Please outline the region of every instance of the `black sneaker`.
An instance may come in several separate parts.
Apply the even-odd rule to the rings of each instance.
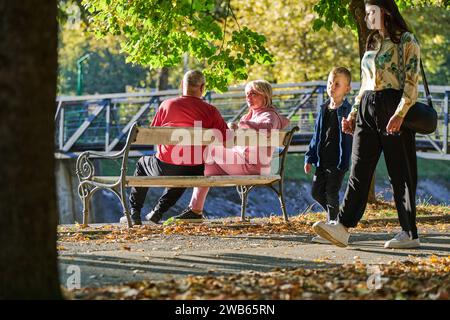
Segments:
[[[140,216],[140,212],[132,211],[131,216],[131,218],[133,225],[142,225],[141,217]],[[122,223],[127,224],[127,220],[126,216],[122,216],[120,219],[120,223]]]
[[[189,222],[194,223],[198,223],[203,222],[204,219],[202,214],[198,214],[194,212],[193,212],[191,208],[186,208],[181,214],[174,217],[175,220],[178,221]]]
[[[145,216],[145,219],[148,221],[152,222],[156,224],[159,224],[160,220],[162,219],[163,215],[161,212],[152,210],[152,211]]]

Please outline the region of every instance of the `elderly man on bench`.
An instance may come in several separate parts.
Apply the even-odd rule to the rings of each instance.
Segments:
[[[202,72],[194,70],[186,73],[183,78],[182,85],[182,96],[164,101],[160,106],[150,126],[169,127],[192,127],[200,125],[204,128],[215,129],[221,131],[222,137],[226,137],[227,125],[217,108],[201,99],[205,86],[205,78]],[[140,157],[136,165],[135,176],[204,176],[204,163],[203,154],[205,146],[188,146],[158,145],[156,155]],[[145,219],[154,223],[159,223],[163,216],[178,200],[187,188],[166,188],[152,211],[146,215]],[[141,212],[148,189],[144,187],[132,187],[130,196],[131,218],[134,225],[141,225]],[[126,223],[128,219],[124,216],[120,218],[120,223]]]

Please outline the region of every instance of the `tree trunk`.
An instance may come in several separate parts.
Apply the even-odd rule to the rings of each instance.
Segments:
[[[168,88],[169,69],[169,67],[163,67],[160,72],[159,76],[158,89],[160,91],[169,89]]]
[[[360,59],[360,63],[365,51],[365,47],[366,41],[370,31],[367,27],[366,23],[364,19],[365,15],[365,6],[363,0],[352,0],[350,4],[349,8],[356,23],[358,32],[359,53]],[[369,191],[368,202],[371,203],[376,203],[375,186],[375,171],[372,178],[370,189]]]
[[[352,0],[350,4],[349,9],[356,23],[358,34],[359,51],[360,59],[361,60],[364,54],[365,50],[365,44],[370,31],[367,27],[366,23],[364,19],[365,15],[365,9],[364,0]]]
[[[372,203],[373,204],[377,202],[375,191],[375,182],[376,178],[375,173],[374,171],[371,182],[368,197],[368,203]]]
[[[0,160],[0,241],[2,248],[0,252],[0,299],[61,299],[57,263],[56,237],[57,217],[55,195],[54,134],[54,120],[57,72],[57,24],[56,20],[57,8],[56,1],[0,1],[0,8]]]

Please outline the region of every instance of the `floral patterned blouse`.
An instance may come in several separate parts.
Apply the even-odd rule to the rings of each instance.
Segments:
[[[403,118],[411,106],[416,102],[418,95],[419,62],[420,60],[420,47],[413,33],[405,32],[401,38],[400,44],[395,44],[388,37],[382,40],[378,50],[374,50],[366,51],[361,62],[361,87],[359,93],[355,98],[355,102],[352,109],[352,113],[356,113],[364,91],[369,90],[377,91],[390,88],[400,90],[404,88],[402,97],[396,109],[395,114]],[[403,45],[403,64],[399,66],[399,45]]]

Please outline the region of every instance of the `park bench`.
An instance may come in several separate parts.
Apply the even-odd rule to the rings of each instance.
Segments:
[[[272,130],[270,136],[258,134],[256,130],[245,130],[239,129],[234,132],[233,144],[241,146],[271,146],[277,148],[271,163],[278,163],[273,174],[267,175],[243,175],[207,176],[127,176],[127,163],[131,145],[153,145],[157,144],[172,145],[210,145],[218,142],[213,138],[215,130],[189,127],[151,127],[147,128],[141,127],[134,123],[128,134],[126,144],[120,152],[110,155],[103,153],[91,151],[84,152],[79,155],[76,165],[76,171],[79,181],[78,192],[83,204],[83,225],[88,225],[89,205],[90,199],[96,191],[104,189],[109,190],[115,194],[120,200],[124,214],[127,218],[129,227],[132,226],[126,191],[126,187],[236,187],[241,199],[241,219],[245,221],[245,215],[248,193],[255,187],[265,186],[270,188],[277,194],[284,219],[288,220],[285,204],[283,189],[285,160],[294,132],[300,130],[297,126],[289,130]],[[120,176],[96,176],[92,161],[93,157],[107,159],[121,159]],[[183,139],[187,135],[187,139]]]

